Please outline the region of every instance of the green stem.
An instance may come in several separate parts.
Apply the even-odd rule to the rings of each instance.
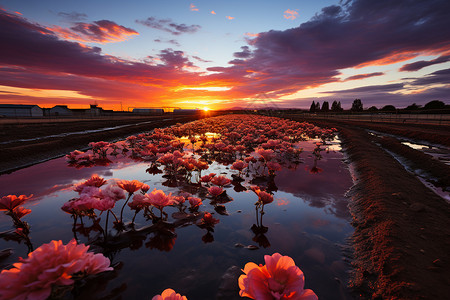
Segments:
[[[126,201],[122,207],[120,217],[120,221],[122,224],[123,216],[123,211],[126,205],[131,197],[132,193],[129,193],[129,195]]]

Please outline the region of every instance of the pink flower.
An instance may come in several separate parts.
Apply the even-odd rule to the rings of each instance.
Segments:
[[[139,181],[135,180],[130,181],[126,180],[121,180],[117,182],[117,185],[121,188],[126,191],[130,194],[132,194],[142,188],[143,183]]]
[[[220,220],[213,217],[211,213],[207,212],[205,212],[202,219],[200,221],[199,225],[213,226],[218,223],[220,222]]]
[[[246,274],[239,277],[240,296],[255,299],[269,300],[276,299],[317,300],[318,298],[312,290],[304,289],[304,277],[303,273],[295,264],[292,258],[288,256],[281,256],[278,252],[271,256],[265,255],[264,257],[266,265],[257,265],[252,262],[246,264],[243,271]]]
[[[174,196],[172,200],[175,205],[180,205],[184,203],[185,201],[185,197],[181,196]]]
[[[279,163],[271,161],[269,161],[268,163],[267,161],[267,166],[270,171],[278,171],[282,169],[281,165]]]
[[[266,161],[270,161],[274,156],[274,151],[270,149],[264,149],[260,148],[255,151],[255,152],[261,156]]]
[[[18,219],[20,219],[24,216],[30,213],[31,213],[31,209],[27,209],[21,206],[19,206],[13,209],[13,213],[17,216]]]
[[[76,185],[74,189],[76,192],[81,193],[84,188],[89,186],[92,187],[96,187],[98,188],[102,186],[107,183],[107,180],[103,179],[105,178],[100,177],[96,174],[93,174],[90,179]]]
[[[157,295],[152,298],[152,300],[187,300],[186,296],[182,296],[174,291],[173,289],[167,288],[169,289],[165,289],[161,295]]]
[[[264,205],[273,202],[274,199],[272,195],[264,191],[260,191],[258,194],[259,201]]]
[[[213,187],[208,188],[208,191],[211,196],[216,197],[223,193],[224,191],[222,187],[213,186]]]
[[[157,190],[156,188],[149,194],[148,195],[149,200],[150,198],[150,203],[157,208],[161,210],[162,209],[166,206],[168,206],[172,204],[172,198],[171,193],[167,195],[161,190]]]
[[[172,164],[173,163],[175,158],[177,158],[171,153],[167,153],[165,154],[156,161],[159,162],[164,165]],[[161,148],[160,151],[161,153]]]
[[[191,208],[195,208],[203,204],[202,203],[202,202],[200,198],[193,197],[189,197],[188,199],[191,206]]]
[[[241,160],[238,160],[232,164],[231,169],[241,171],[249,165],[247,164]]]
[[[207,162],[199,160],[194,163],[195,167],[199,170],[204,170],[208,169],[209,166]]]
[[[106,211],[111,209],[114,208],[115,204],[116,203],[114,199],[108,198],[94,198],[92,202],[92,207],[95,209],[102,211]]]
[[[244,161],[248,163],[250,162],[255,163],[257,161],[253,156],[249,156],[245,158],[244,157]]]
[[[210,173],[209,175],[205,175],[201,177],[200,181],[206,183],[210,182],[212,178],[217,174],[214,173]]]
[[[231,180],[227,178],[224,176],[216,176],[218,177],[214,177],[211,181],[214,185],[221,186],[221,187],[226,185],[230,184]]]
[[[61,208],[64,212],[71,214],[74,214],[76,209],[74,205],[75,201],[76,200],[70,200],[66,202],[65,202]]]
[[[90,247],[83,244],[77,245],[74,239],[64,246],[61,241],[52,241],[48,244],[44,244],[29,254],[27,258],[18,263],[13,264],[13,268],[7,270],[3,270],[0,274],[0,299],[45,299],[51,295],[52,286],[61,285],[70,285],[74,282],[72,275],[80,272],[84,275],[95,274],[106,271],[112,270],[109,259],[100,254],[95,254],[87,251]]]
[[[19,206],[24,202],[33,196],[33,195],[28,196],[28,197],[24,195],[20,195],[18,198],[16,195],[9,195],[7,196],[3,196],[0,200],[0,211],[8,210],[10,211]]]
[[[141,194],[135,194],[137,195],[133,196],[133,200],[127,204],[133,210],[139,210],[144,208],[150,205],[150,199],[148,198],[148,194],[143,195]]]
[[[102,194],[106,197],[107,197],[116,201],[127,198],[125,193],[124,190],[119,187],[115,185],[108,185],[103,191],[102,189]]]
[[[257,194],[259,202],[264,205],[273,202],[273,195],[270,194],[264,191],[261,191],[259,187],[255,186],[252,186],[251,189]]]
[[[149,191],[150,187],[149,185],[145,184],[143,184],[141,188],[141,190],[143,193],[147,193]]]

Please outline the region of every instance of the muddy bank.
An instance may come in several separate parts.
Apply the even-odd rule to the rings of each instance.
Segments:
[[[202,116],[180,116],[172,117],[163,116],[159,117],[151,117],[136,119],[101,120],[77,121],[58,123],[51,122],[45,123],[34,123],[0,124],[2,134],[0,138],[0,174],[10,172],[36,163],[67,154],[76,149],[82,150],[87,148],[89,142],[98,141],[116,141],[125,138],[130,135],[152,130],[152,129],[195,120]],[[88,130],[95,131],[83,134],[70,134],[71,133],[85,131]],[[60,135],[62,134],[69,134],[64,136],[48,137],[52,135]],[[39,138],[35,140],[29,140],[34,138]],[[99,130],[105,128],[105,130]]]
[[[318,124],[325,124],[328,126],[342,126],[346,125],[350,127],[376,131],[383,133],[401,136],[410,139],[418,141],[425,141],[434,144],[438,144],[450,147],[450,126],[444,126],[421,124],[412,124],[404,123],[406,124],[391,123],[369,122],[338,120],[328,119],[304,118],[293,115],[286,115],[287,118],[296,118],[305,121]]]
[[[320,126],[332,126],[339,129],[344,148],[355,169],[356,181],[349,194],[351,198],[350,206],[355,232],[352,238],[354,250],[353,272],[350,285],[362,299],[446,299],[450,293],[450,205],[443,199],[424,186],[416,177],[408,172],[390,155],[375,143],[381,140],[369,134],[363,129],[344,123],[319,121],[314,123]],[[435,171],[442,181],[449,180],[446,170]],[[397,147],[396,143],[391,140],[383,140],[385,147]],[[396,135],[413,136],[408,130],[401,131],[397,128]],[[430,135],[431,129],[427,128],[428,133],[422,132],[413,134],[426,140],[425,134]],[[420,159],[420,155],[408,153],[409,158],[416,156],[415,160]],[[379,129],[390,131],[388,126],[382,125]],[[403,148],[397,151],[407,151]],[[428,140],[434,139],[428,136]]]

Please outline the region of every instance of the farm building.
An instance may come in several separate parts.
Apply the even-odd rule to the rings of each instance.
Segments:
[[[43,109],[36,105],[29,105],[9,104],[0,104],[0,116],[11,117],[42,117],[43,115]]]
[[[64,116],[73,115],[73,113],[71,109],[70,109],[65,105],[57,105],[52,108],[49,109],[49,115],[52,116]]]

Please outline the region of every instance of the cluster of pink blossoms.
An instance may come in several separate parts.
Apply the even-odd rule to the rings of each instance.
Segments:
[[[92,214],[94,209],[101,211],[105,211],[113,209],[116,202],[126,197],[124,191],[120,186],[112,184],[103,189],[100,188],[108,182],[104,179],[95,174],[91,178],[75,186],[74,190],[79,193],[79,198],[72,199],[64,204],[61,209],[66,212],[73,214],[84,215]]]
[[[4,270],[0,273],[0,299],[46,299],[50,296],[53,286],[66,285],[70,285],[74,283],[73,275],[85,276],[111,270],[113,269],[110,265],[110,260],[101,254],[96,254],[86,251],[90,248],[83,244],[77,245],[76,240],[72,240],[66,245],[62,244],[62,241],[52,241],[48,244],[44,244],[29,254],[28,258],[23,259],[19,262],[14,264],[12,269]]]

